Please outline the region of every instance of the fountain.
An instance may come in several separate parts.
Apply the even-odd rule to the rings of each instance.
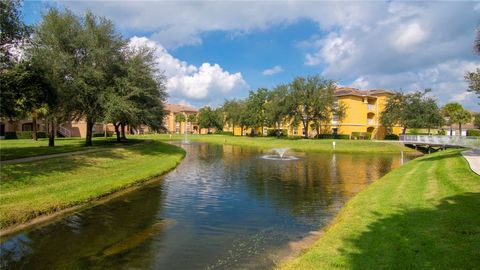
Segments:
[[[272,155],[263,155],[262,157],[263,159],[274,160],[288,161],[293,160],[297,160],[298,158],[294,156],[286,156],[285,153],[290,149],[288,148],[276,148],[271,150],[276,154]]]
[[[186,125],[184,135],[184,139],[182,140],[182,144],[189,144],[190,142],[188,139],[188,132],[187,127]]]

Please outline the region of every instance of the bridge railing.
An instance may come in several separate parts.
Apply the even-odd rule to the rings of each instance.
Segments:
[[[430,135],[400,135],[399,141],[402,141],[412,143],[418,142],[420,144],[428,144],[437,145],[454,146],[474,147],[476,148],[480,147],[480,138],[475,136],[452,136]]]

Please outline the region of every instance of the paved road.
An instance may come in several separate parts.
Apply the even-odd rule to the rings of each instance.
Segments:
[[[466,160],[467,160],[470,165],[471,170],[475,172],[476,174],[480,175],[480,149],[473,149],[469,150],[462,152],[462,154]]]

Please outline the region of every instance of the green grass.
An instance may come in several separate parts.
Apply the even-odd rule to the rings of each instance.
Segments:
[[[126,148],[106,148],[96,152],[66,157],[46,159],[39,161],[5,165],[1,165],[0,200],[0,228],[5,228],[13,225],[27,222],[33,218],[87,202],[125,188],[163,173],[173,168],[178,164],[185,154],[184,150],[176,146],[156,141],[147,143]]]
[[[346,205],[314,246],[295,259],[281,266],[280,269],[478,269],[480,262],[480,177],[472,172],[458,150],[450,150],[418,158],[391,172],[361,192]]]
[[[273,148],[289,148],[300,151],[321,152],[333,152],[332,142],[336,141],[336,152],[341,153],[397,153],[401,151],[408,152],[414,152],[414,150],[398,145],[400,144],[393,143],[353,140],[332,140],[292,139],[278,139],[275,137],[256,137],[236,136],[214,135],[189,135],[188,139],[192,141],[215,143],[216,144],[227,144],[252,147],[257,147],[270,149]],[[149,135],[149,138],[164,140],[170,140],[170,135]],[[181,140],[185,137],[182,135],[173,135],[171,140]]]
[[[86,150],[104,147],[113,147],[121,145],[137,143],[140,140],[130,139],[127,142],[117,143],[115,138],[93,138],[93,147],[85,147],[85,138],[55,138],[55,147],[48,147],[48,139],[40,139],[36,141],[29,139],[0,140],[0,160],[8,160],[36,156],[61,153]]]

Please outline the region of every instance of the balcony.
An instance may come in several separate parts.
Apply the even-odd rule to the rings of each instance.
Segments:
[[[367,110],[370,111],[375,111],[375,105],[373,104],[367,104]]]
[[[367,125],[375,125],[375,120],[373,119],[367,119]]]

